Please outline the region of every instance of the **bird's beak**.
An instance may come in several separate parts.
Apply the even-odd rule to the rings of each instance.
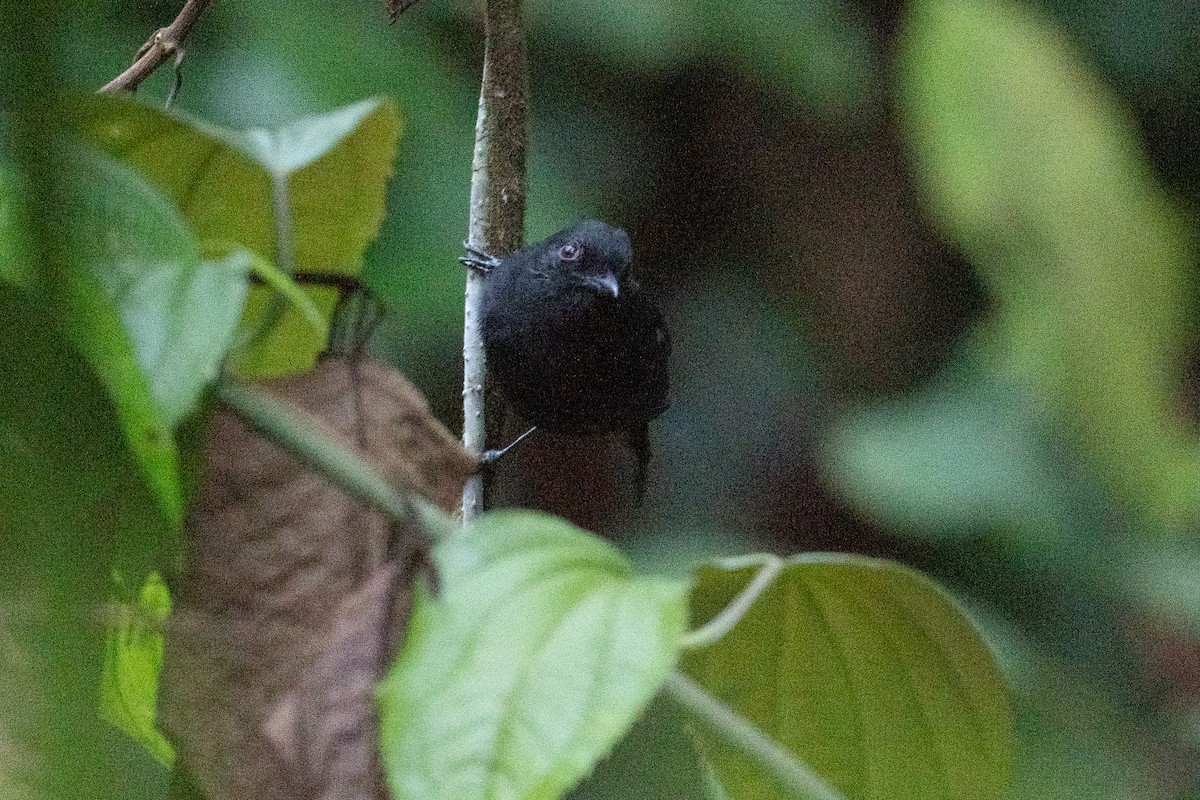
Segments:
[[[619,295],[619,285],[617,277],[611,272],[606,272],[601,275],[589,275],[584,278],[585,283],[603,294],[610,295],[613,299],[617,299]]]

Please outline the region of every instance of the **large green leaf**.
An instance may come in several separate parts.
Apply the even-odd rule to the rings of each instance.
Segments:
[[[5,652],[0,662],[0,735],[4,740],[4,757],[0,769],[0,796],[127,798],[154,796],[146,784],[165,781],[165,772],[139,762],[138,748],[123,748],[124,735],[100,721],[95,709],[104,639],[98,617],[108,584],[110,566],[121,551],[140,550],[141,560],[125,559],[130,574],[146,568],[156,554],[162,517],[127,443],[122,420],[106,386],[57,326],[57,309],[41,307],[35,297],[12,293],[0,284],[0,486],[0,616]]]
[[[52,221],[48,225],[55,280],[49,285],[59,305],[59,322],[104,382],[122,418],[126,436],[173,530],[182,519],[182,495],[173,430],[195,407],[230,346],[245,297],[249,254],[236,250],[223,258],[203,258],[199,243],[175,209],[138,174],[111,157],[78,143],[55,143],[64,174]]]
[[[1005,796],[1012,763],[1012,716],[1008,694],[988,648],[957,607],[928,579],[894,563],[852,556],[811,555],[780,562],[759,557],[710,563],[698,569],[692,595],[693,618],[705,622],[726,607],[767,563],[779,572],[734,627],[715,643],[687,653],[680,666],[702,686],[803,761],[851,800],[958,799],[986,800]],[[701,740],[729,797],[762,800],[780,796],[772,783],[747,760],[706,737]]]
[[[142,173],[160,191],[172,199],[199,238],[237,244],[284,268],[300,271],[355,276],[361,272],[364,249],[377,233],[384,211],[384,188],[393,167],[400,124],[394,104],[386,100],[369,100],[272,130],[230,131],[118,97],[73,98],[70,108],[76,126],[95,143]],[[296,309],[284,312],[271,291],[262,286],[251,292],[243,325],[252,332],[265,322],[274,323],[271,334],[240,354],[235,367],[244,374],[273,375],[306,369],[325,345],[324,339]],[[337,294],[329,288],[309,289],[324,315],[331,315]]]
[[[250,254],[236,250],[224,258],[202,259],[199,243],[179,213],[140,176],[108,155],[74,148],[68,167],[76,177],[63,201],[66,220],[65,258],[81,274],[82,291],[91,291],[93,280],[116,307],[166,427],[169,431],[193,410],[204,387],[216,377],[218,366],[230,346],[246,295]]]
[[[504,512],[489,515],[434,550],[441,585],[436,597],[426,590],[419,594],[403,652],[380,690],[382,751],[390,785],[397,800],[554,798],[579,781],[631,726],[671,670],[686,620],[682,583],[638,577],[614,547],[559,520],[541,514]]]
[[[109,231],[96,221],[110,213],[105,206],[122,206],[122,179],[108,180],[116,174],[100,155],[72,147],[60,147],[61,158],[72,165],[67,174],[72,178],[60,185],[61,202],[55,209],[56,218],[46,225],[48,248],[55,266],[46,273],[55,277],[48,285],[58,309],[57,322],[106,387],[119,416],[129,445],[171,526],[176,529],[182,520],[182,500],[178,472],[178,460],[168,423],[153,394],[147,374],[139,364],[134,345],[111,298],[106,293],[94,268],[105,269],[112,260],[137,262],[137,246],[147,244],[144,238],[128,237],[120,230]],[[135,191],[129,199],[131,212],[145,211],[153,217],[157,211],[152,199]],[[89,229],[100,238],[90,241],[79,232]],[[157,227],[151,225],[148,232],[152,236]]]
[[[61,171],[42,228],[46,237],[41,251],[49,258],[40,287],[55,308],[54,327],[66,335],[106,386],[146,481],[153,489],[166,522],[140,530],[136,540],[157,541],[166,530],[177,530],[182,518],[182,495],[173,430],[196,406],[206,385],[212,380],[231,343],[246,292],[249,253],[237,250],[221,258],[202,258],[199,244],[178,212],[139,175],[111,157],[82,144],[56,139],[50,143]],[[20,271],[29,276],[33,249],[19,246],[21,217],[13,211],[22,197],[18,194],[12,203],[3,203],[12,218],[6,225],[15,232],[5,249],[5,257],[24,264]]]
[[[1152,177],[1130,120],[1079,60],[1054,26],[1030,9],[1001,0],[919,0],[911,7],[902,52],[903,102],[928,202],[947,233],[962,247],[999,299],[997,326],[1014,369],[1061,422],[1075,432],[1119,495],[1132,507],[1163,521],[1200,512],[1200,449],[1177,412],[1174,399],[1186,335],[1195,321],[1190,269],[1195,254],[1180,215]]]

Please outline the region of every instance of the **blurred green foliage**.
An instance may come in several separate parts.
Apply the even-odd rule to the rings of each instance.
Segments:
[[[63,111],[88,139],[134,168],[179,208],[181,214],[208,246],[243,248],[278,265],[287,274],[298,272],[358,277],[365,248],[377,233],[384,212],[382,191],[394,159],[399,126],[394,107],[388,101],[362,101],[337,112],[272,129],[254,128],[245,132],[225,131],[207,123],[173,118],[127,100],[103,97],[71,102]],[[325,344],[325,329],[313,325],[298,308],[285,312],[282,301],[271,286],[251,290],[242,329],[249,338],[233,366],[240,375],[272,377],[309,368]],[[332,313],[336,292],[327,287],[310,290],[326,318]],[[223,354],[228,343],[187,326]],[[211,370],[182,370],[203,380],[212,378]],[[213,303],[221,308],[241,309],[241,297],[234,302]]]
[[[936,218],[968,256],[997,299],[994,351],[987,356],[1005,375],[1002,381],[1026,385],[1036,404],[1077,439],[1118,498],[1147,526],[1200,520],[1200,442],[1177,413],[1175,397],[1187,334],[1196,327],[1190,274],[1195,257],[1183,219],[1148,168],[1131,125],[1104,90],[1080,68],[1062,36],[1037,15],[1003,4],[949,0],[914,4],[904,44],[902,107],[910,124],[920,174]]]
[[[161,575],[153,572],[140,588],[125,586],[118,576],[113,594],[121,601],[109,606],[116,619],[111,620],[105,652],[98,707],[102,716],[144,746],[160,762],[169,769],[174,759],[174,751],[157,726],[157,688],[164,650],[163,629],[171,609],[170,591]]]

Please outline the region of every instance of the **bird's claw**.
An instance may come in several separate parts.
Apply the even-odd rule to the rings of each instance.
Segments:
[[[463,246],[469,255],[458,257],[459,262],[472,269],[478,270],[485,275],[501,264],[500,259],[484,251],[479,249],[464,241]]]
[[[491,449],[482,453],[479,459],[479,467],[484,468],[492,466],[504,455],[506,448],[504,449]]]
[[[493,465],[510,450],[537,430],[537,426],[533,426],[527,430],[503,448],[487,450],[479,456],[479,465],[481,469],[485,469]]]

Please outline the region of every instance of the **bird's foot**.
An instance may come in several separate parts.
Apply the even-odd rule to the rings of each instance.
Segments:
[[[500,259],[488,253],[473,246],[468,242],[464,241],[463,245],[468,255],[457,258],[460,262],[469,268],[474,269],[485,275],[500,264]]]

